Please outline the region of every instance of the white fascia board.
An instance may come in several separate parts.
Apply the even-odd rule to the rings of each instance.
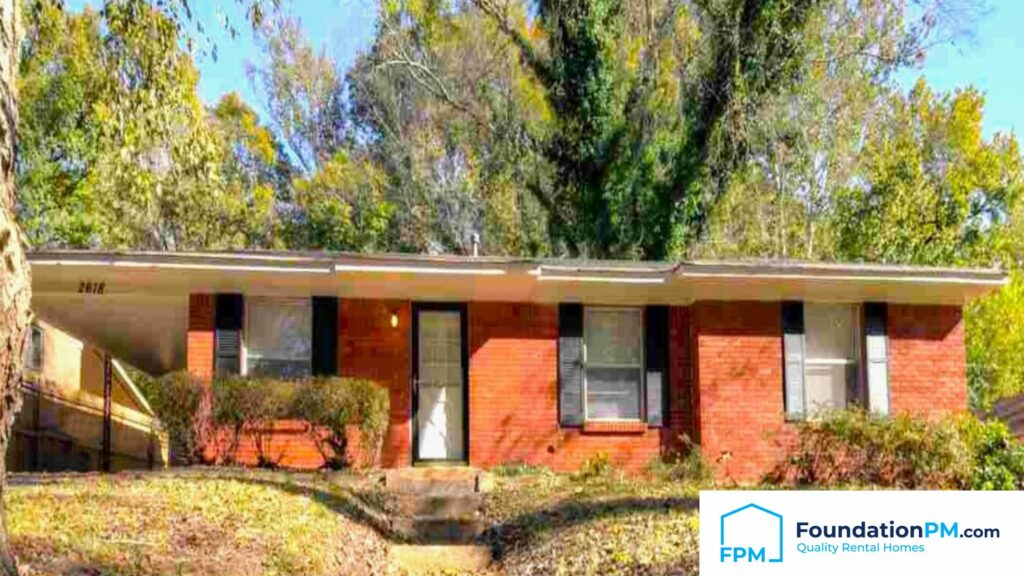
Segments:
[[[334,264],[334,272],[396,273],[401,274],[459,275],[473,275],[494,276],[507,274],[506,270],[499,268],[444,267],[440,266],[419,266],[379,264]]]

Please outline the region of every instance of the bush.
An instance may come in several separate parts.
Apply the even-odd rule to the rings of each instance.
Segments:
[[[346,465],[347,431],[348,426],[356,426],[360,431],[360,442],[363,455],[372,463],[379,451],[389,423],[389,395],[386,389],[367,380],[327,377],[307,379],[297,387],[295,402],[295,416],[311,424],[311,435],[329,467],[338,468]],[[321,429],[329,430],[329,434],[325,436],[321,433]]]
[[[1021,488],[1024,472],[1024,447],[1015,440],[1005,425],[996,421],[982,422],[971,415],[962,415],[940,420],[927,420],[904,415],[892,417],[873,416],[861,410],[834,412],[819,420],[799,424],[797,445],[788,459],[777,468],[770,479],[777,482],[793,482],[824,487],[839,486],[875,486],[914,489],[1015,489]]]
[[[682,482],[690,482],[702,484],[711,482],[713,478],[713,471],[701,454],[700,447],[692,442],[685,434],[681,439],[679,446],[669,451],[663,456],[657,458],[648,465],[648,471],[654,478],[665,481]]]
[[[615,470],[608,454],[604,452],[599,452],[584,461],[577,472],[573,476],[574,480],[587,481],[607,478]]]
[[[961,487],[970,470],[970,458],[954,424],[949,421],[930,421],[903,415],[892,417],[875,416],[861,410],[831,412],[820,420],[804,422],[798,425],[798,443],[790,458],[776,469],[771,479],[777,482],[793,482],[818,486],[881,486],[911,489],[948,489]]]
[[[1024,488],[1024,447],[1013,436],[1006,424],[998,420],[981,421],[971,415],[964,415],[959,422],[961,437],[965,443],[972,459],[971,465],[970,488],[977,490],[1018,490]]]
[[[226,453],[234,455],[243,433],[252,434],[257,454],[257,467],[274,467],[277,459],[272,457],[268,453],[274,422],[294,415],[295,382],[267,379],[229,376],[216,379],[213,384],[213,420],[219,426],[230,429],[232,433],[231,445]]]
[[[148,402],[168,434],[172,458],[177,463],[187,465],[200,461],[204,435],[209,423],[209,403],[203,401],[206,396],[203,384],[184,370],[166,374],[145,385],[145,394]]]

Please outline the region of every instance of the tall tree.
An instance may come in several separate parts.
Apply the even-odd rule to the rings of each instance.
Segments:
[[[864,148],[864,168],[859,181],[851,181],[837,199],[837,248],[841,259],[880,262],[941,265],[991,265],[997,256],[994,232],[1008,222],[1013,206],[1024,190],[1021,174],[1021,152],[1014,136],[998,134],[988,141],[982,135],[983,96],[974,89],[957,90],[951,94],[935,94],[921,79],[908,95],[893,94],[884,116],[871,123]]]
[[[303,172],[308,175],[327,162],[343,147],[347,134],[343,74],[325,51],[316,51],[305,36],[298,20],[281,14],[258,29],[257,37],[264,56],[261,62],[249,65],[249,74],[262,97],[274,128]]]
[[[704,257],[774,257],[816,260],[836,258],[832,213],[837,193],[857,176],[866,130],[883,111],[895,71],[918,59],[923,32],[905,22],[903,4],[889,0],[871,0],[852,4],[844,0],[831,0],[808,21],[805,51],[806,72],[800,80],[770,96],[747,124],[747,156],[735,173],[721,201],[712,210],[708,230],[693,252]]]
[[[17,197],[16,180],[16,158],[19,102],[17,83],[21,36],[21,2],[17,0],[0,0],[0,257],[0,367],[0,571],[7,575],[16,576],[19,571],[8,541],[3,494],[6,490],[5,456],[11,437],[11,428],[21,404],[21,369],[25,335],[30,321],[31,273],[25,254],[26,240],[15,218]],[[174,23],[182,15],[190,19],[187,0],[170,0],[156,3],[169,12]],[[261,19],[267,3],[276,4],[276,0],[236,0],[247,5],[246,16],[255,24]],[[126,4],[135,9],[125,13],[129,19],[153,8],[148,0],[126,0]]]
[[[384,3],[379,14],[377,36],[370,50],[359,58],[348,74],[354,129],[358,144],[387,175],[388,197],[396,207],[391,244],[397,248],[425,252],[470,253],[475,236],[481,240],[480,248],[487,254],[535,254],[547,252],[546,215],[527,188],[545,180],[550,172],[533,141],[534,130],[548,130],[548,108],[529,71],[520,65],[518,55],[491,20],[475,9],[463,10],[443,2],[407,3]]]
[[[0,257],[0,358],[0,458],[0,494],[0,571],[8,575],[16,575],[17,567],[9,545],[4,512],[4,494],[6,490],[6,452],[10,442],[13,421],[21,407],[21,365],[26,330],[30,322],[31,276],[25,253],[27,243],[15,219],[16,188],[15,183],[15,160],[17,119],[17,77],[20,34],[20,7],[17,0],[0,0]]]
[[[271,136],[237,98],[224,100],[210,113],[202,106],[197,91],[198,75],[188,54],[179,48],[175,22],[154,9],[133,12],[129,4],[110,4],[100,13],[87,8],[80,14],[67,13],[52,1],[40,0],[35,6],[21,65],[21,153],[18,163],[19,213],[30,239],[35,245],[167,249],[268,246],[272,237],[276,190],[267,179],[281,180]]]
[[[744,149],[742,124],[748,111],[757,107],[761,99],[799,75],[805,23],[818,4],[816,0],[674,2],[629,3],[623,0],[547,1],[538,3],[537,34],[529,33],[529,25],[493,0],[474,0],[474,4],[494,19],[518,49],[524,63],[533,71],[555,116],[555,131],[542,148],[556,175],[550,190],[536,190],[551,219],[552,231],[568,252],[600,257],[613,256],[663,258],[689,244],[702,231],[709,212]],[[674,111],[662,121],[659,111]]]

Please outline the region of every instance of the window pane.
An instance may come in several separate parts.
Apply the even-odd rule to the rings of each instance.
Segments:
[[[806,359],[840,359],[856,361],[855,305],[831,305],[806,303],[805,308]]]
[[[640,366],[642,358],[642,317],[640,311],[635,309],[593,309],[589,308],[585,310],[584,335],[586,350],[586,363],[602,365],[631,365]]]
[[[587,383],[587,418],[592,419],[640,419],[640,414],[639,392],[640,388],[640,368],[604,368],[588,367],[586,373]]]
[[[805,378],[807,411],[812,414],[831,410],[842,409],[846,407],[847,380],[848,366],[839,364],[831,365],[805,365]]]
[[[311,306],[309,299],[275,299],[253,298],[248,300],[247,315],[247,366],[249,374],[288,377],[305,377],[311,372],[312,322]]]
[[[856,389],[858,349],[857,307],[853,305],[819,304],[806,303],[805,308],[805,388],[806,410],[812,414],[824,411],[846,408]]]

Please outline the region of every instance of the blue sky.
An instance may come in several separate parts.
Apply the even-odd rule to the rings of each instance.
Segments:
[[[949,91],[972,84],[986,95],[984,122],[985,133],[989,136],[996,131],[1006,132],[1013,131],[1019,136],[1024,132],[1024,0],[990,0],[974,31],[973,38],[958,41],[952,45],[943,45],[929,51],[923,70],[907,70],[899,75],[900,82],[907,87],[911,87],[919,76],[923,75],[935,90]]]
[[[909,88],[922,74],[936,90],[946,91],[969,85],[979,88],[986,96],[984,127],[987,136],[997,131],[1022,133],[1024,126],[1024,0],[989,0],[987,9],[978,22],[973,37],[934,48],[929,52],[923,68],[901,72],[898,77],[901,84]],[[207,38],[217,46],[218,58],[202,57],[196,62],[201,72],[200,90],[205,101],[213,102],[226,92],[237,91],[257,109],[261,108],[246,73],[246,64],[259,58],[249,30],[242,24],[238,26],[240,34],[233,40],[219,23],[224,17],[243,24],[242,12],[234,0],[206,1],[193,3],[200,19],[207,24]],[[301,20],[303,27],[315,45],[326,50],[347,68],[361,49],[366,48],[374,36],[375,4],[374,0],[284,0],[284,5]],[[69,4],[75,8],[87,3],[97,4],[96,0],[72,0]]]

